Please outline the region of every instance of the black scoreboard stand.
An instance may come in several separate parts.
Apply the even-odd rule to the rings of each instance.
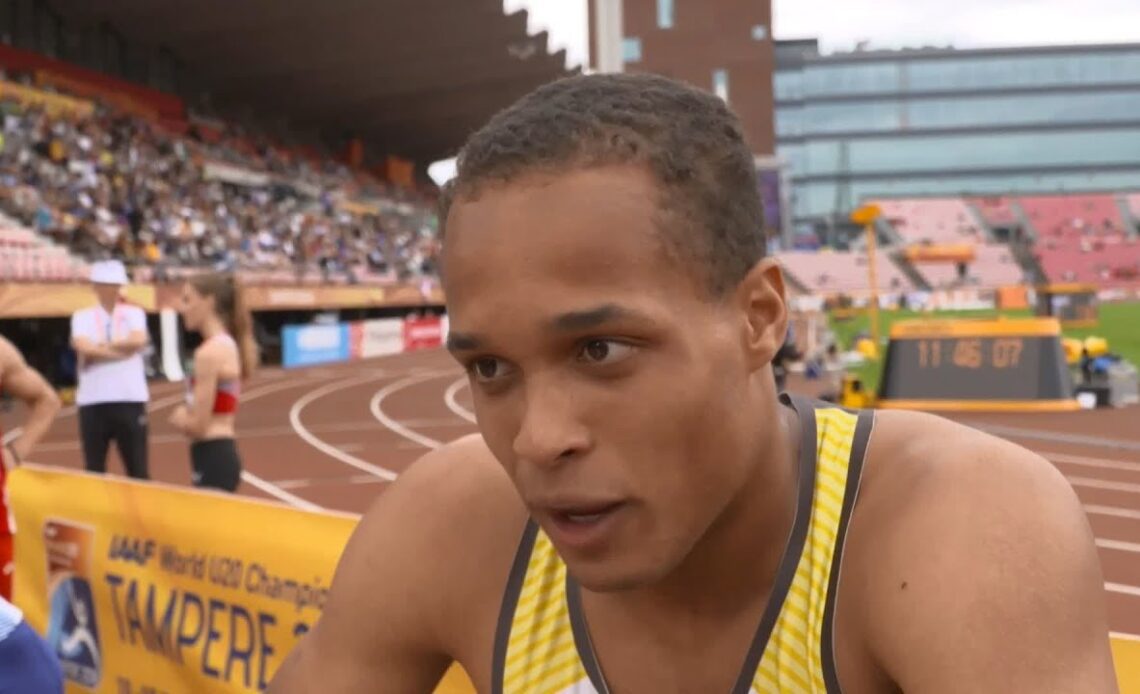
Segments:
[[[881,379],[877,407],[884,408],[959,411],[1050,412],[1079,410],[1080,405],[1074,396],[1074,384],[1060,341],[1060,322],[1055,318],[997,319],[981,320],[921,320],[901,321],[892,325]]]
[[[1036,286],[1036,309],[1035,314],[1039,317],[1050,317],[1058,319],[1063,327],[1096,327],[1099,321],[1097,289],[1094,285],[1078,284],[1053,284]]]

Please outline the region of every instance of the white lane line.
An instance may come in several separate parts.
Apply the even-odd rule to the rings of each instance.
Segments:
[[[1140,543],[1116,540],[1096,538],[1095,541],[1097,547],[1107,549],[1140,554]]]
[[[1089,504],[1085,504],[1083,507],[1087,514],[1100,515],[1131,519],[1140,520],[1140,510],[1122,508],[1112,506]]]
[[[1077,477],[1066,477],[1070,484],[1074,486],[1106,490],[1117,491],[1140,494],[1140,484],[1119,482],[1111,482],[1093,478]]]
[[[446,417],[442,418],[404,419],[398,420],[405,427],[420,429],[425,428],[448,428],[461,427],[465,429],[470,429],[470,424],[466,421],[458,420],[454,417]]]
[[[296,400],[290,409],[289,420],[294,432],[304,441],[321,452],[345,464],[387,481],[394,481],[398,476],[394,471],[370,463],[328,444],[313,434],[303,424],[300,416],[305,407],[315,400],[340,390],[359,384],[363,381],[381,378],[385,375],[381,372],[368,377],[355,376],[333,382],[309,392]]]
[[[1061,432],[1056,431],[991,424],[974,420],[962,420],[967,425],[990,433],[1017,438],[1033,439],[1114,449],[1133,451],[1140,451],[1140,440],[1117,439]]]
[[[282,480],[272,483],[283,489],[302,489],[313,486],[347,484],[349,485],[364,484],[379,484],[387,482],[372,475],[355,475],[347,477],[310,478]]]
[[[23,432],[22,427],[17,426],[5,433],[0,439],[0,444],[6,445],[10,443],[20,436]]]
[[[1140,462],[1134,462],[1096,457],[1082,456],[1058,453],[1039,452],[1040,455],[1053,462],[1072,465],[1104,469],[1120,470],[1134,472],[1140,472]]]
[[[383,410],[382,403],[390,395],[412,385],[439,377],[439,374],[432,374],[412,376],[401,379],[385,386],[376,392],[370,403],[370,408],[373,415],[382,425],[397,434],[424,447],[431,449],[437,449],[442,446],[443,442],[419,433],[405,426],[398,421],[388,416]]]
[[[264,480],[248,471],[244,470],[241,473],[241,479],[256,488],[294,507],[311,511],[322,511],[324,508],[290,493],[279,485]]]
[[[473,412],[469,410],[459,403],[456,398],[457,392],[468,384],[468,378],[464,375],[449,385],[444,395],[444,399],[447,406],[454,414],[471,423],[476,423],[476,418]]]
[[[1110,632],[1109,636],[1112,639],[1127,641],[1133,641],[1140,642],[1140,635],[1136,635],[1122,632]]]
[[[1104,585],[1106,590],[1110,592],[1140,597],[1140,587],[1122,584],[1106,582]]]

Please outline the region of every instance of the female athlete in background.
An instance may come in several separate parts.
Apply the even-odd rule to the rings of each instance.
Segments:
[[[196,277],[187,281],[183,288],[181,314],[185,327],[202,335],[202,344],[195,350],[193,370],[189,383],[187,403],[178,407],[170,418],[170,423],[192,440],[190,451],[194,486],[235,491],[240,481],[241,465],[235,441],[235,417],[242,381],[251,375],[257,364],[258,352],[252,333],[252,322],[232,275],[216,274]]]

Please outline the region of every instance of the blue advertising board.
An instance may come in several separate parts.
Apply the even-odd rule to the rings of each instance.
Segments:
[[[282,363],[285,368],[290,368],[349,360],[351,351],[350,329],[347,324],[312,324],[308,325],[287,325],[282,330]]]

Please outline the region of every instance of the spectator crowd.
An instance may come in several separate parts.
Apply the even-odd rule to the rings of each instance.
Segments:
[[[192,268],[231,269],[275,279],[356,283],[419,281],[434,276],[438,246],[433,206],[418,193],[387,185],[330,159],[313,161],[240,136],[241,147],[224,138],[206,138],[193,126],[184,135],[173,132],[154,122],[97,106],[87,115],[6,99],[0,103],[0,209],[88,262],[117,257],[132,267],[137,280]]]

